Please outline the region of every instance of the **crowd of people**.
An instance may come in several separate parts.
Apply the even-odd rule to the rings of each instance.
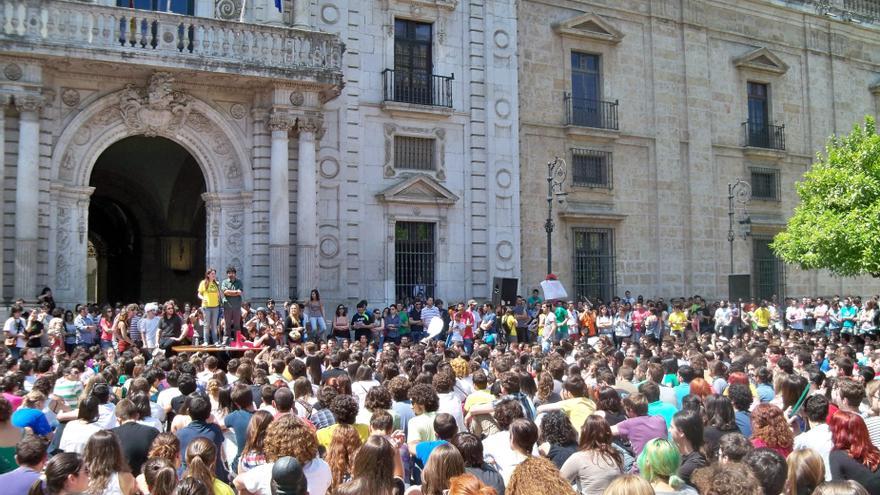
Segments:
[[[211,269],[198,289],[199,305],[173,302],[105,306],[82,304],[70,311],[57,308],[47,288],[37,304],[15,304],[5,325],[0,370],[0,493],[38,495],[438,495],[699,494],[796,495],[880,494],[880,361],[877,345],[877,296],[816,299],[707,302],[698,296],[667,301],[625,295],[608,300],[542,301],[538,293],[501,305],[469,301],[447,305],[430,297],[377,308],[361,300],[350,316],[343,304],[326,314],[318,290],[307,301],[267,302],[253,311],[232,268],[222,282]]]

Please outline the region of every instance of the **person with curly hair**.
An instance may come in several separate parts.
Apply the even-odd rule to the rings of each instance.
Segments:
[[[273,495],[271,485],[273,467],[276,460],[287,456],[294,457],[303,467],[303,471],[308,481],[309,493],[319,495],[327,493],[332,481],[331,469],[328,464],[318,457],[318,443],[314,429],[303,420],[293,415],[284,415],[274,420],[268,427],[264,444],[267,463],[256,467],[237,476],[233,483],[238,495]]]
[[[367,392],[363,407],[360,408],[356,419],[356,424],[369,424],[373,413],[380,411],[386,411],[393,417],[393,426],[394,430],[401,429],[400,417],[392,407],[393,403],[391,393],[387,387],[383,386],[377,386],[372,388]]]
[[[737,462],[722,464],[713,464],[712,466],[698,469],[693,473],[692,478],[694,484],[702,495],[765,495],[762,486],[748,465]]]
[[[436,440],[433,424],[439,407],[439,398],[431,385],[423,384],[416,384],[408,391],[408,396],[412,404],[413,411],[415,415],[409,422],[407,426],[407,444],[412,455],[416,455],[416,447],[420,442]]]
[[[558,470],[551,461],[542,457],[529,457],[522,462],[514,469],[506,488],[505,495],[576,495],[569,482],[561,477]]]
[[[552,460],[557,468],[561,468],[568,458],[578,450],[577,440],[578,436],[568,417],[560,410],[546,413],[541,420],[539,440],[541,442],[539,446],[539,453]]]
[[[792,452],[794,435],[781,409],[774,405],[764,403],[758,405],[751,413],[751,427],[752,431],[751,442],[755,448],[769,447],[785,457]]]
[[[331,490],[336,490],[337,487],[351,479],[355,457],[362,444],[362,442],[357,431],[352,425],[346,424],[339,424],[333,431],[331,442],[325,458],[330,467],[332,476]]]
[[[582,428],[580,437],[579,450],[570,457],[561,467],[560,471],[563,478],[577,486],[580,493],[600,493],[610,484],[613,479],[622,473],[623,465],[623,456],[614,446],[610,427],[605,419],[601,416],[595,414],[588,417]]]
[[[495,489],[485,484],[472,474],[466,473],[461,475],[451,478],[449,482],[449,486],[448,495],[498,495]]]
[[[181,455],[179,439],[172,433],[168,432],[163,432],[156,436],[152,442],[149,450],[147,456],[148,461],[158,459],[164,459],[173,467],[176,473],[181,466]],[[138,489],[141,493],[151,493],[144,473],[143,472],[136,477],[136,482]]]
[[[828,424],[832,434],[832,441],[834,446],[829,455],[831,477],[833,481],[854,480],[863,485],[868,492],[872,494],[880,493],[880,450],[872,444],[864,420],[857,414],[839,409],[831,418]]]
[[[353,427],[359,435],[362,443],[369,437],[369,428],[368,424],[361,424],[356,422],[358,411],[358,403],[356,398],[350,395],[338,395],[333,398],[328,407],[335,417],[336,422],[332,425],[321,429],[317,431],[317,438],[319,445],[325,449],[329,449],[334,431],[341,425],[348,425]]]

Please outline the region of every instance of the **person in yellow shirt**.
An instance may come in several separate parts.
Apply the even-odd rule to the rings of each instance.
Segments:
[[[463,406],[466,416],[476,406],[487,404],[491,404],[496,398],[492,393],[487,390],[488,380],[484,371],[480,369],[474,372],[471,376],[474,388],[474,392],[468,395]],[[499,430],[491,414],[479,414],[470,417],[470,421],[469,430],[477,436],[486,436],[498,432]]]
[[[538,414],[555,410],[562,410],[568,417],[576,431],[580,432],[581,428],[588,417],[596,411],[596,406],[594,402],[587,397],[588,393],[588,389],[583,379],[578,376],[572,376],[566,380],[563,385],[562,396],[563,400],[555,403],[540,405],[537,410]]]
[[[766,331],[770,325],[771,315],[766,300],[762,300],[760,306],[753,313],[753,321],[755,322],[758,331]]]
[[[669,325],[672,332],[683,332],[689,322],[687,316],[684,312],[680,303],[676,303],[673,307],[673,312],[669,315],[668,320]]]
[[[346,395],[338,395],[329,403],[328,408],[333,414],[336,420],[336,424],[317,430],[316,433],[318,444],[328,449],[331,443],[334,431],[342,424],[348,425],[354,428],[357,432],[362,442],[365,442],[369,436],[369,425],[355,424],[358,411],[358,402],[354,397]]]
[[[218,342],[218,338],[217,327],[219,318],[220,296],[219,284],[216,279],[216,271],[213,267],[206,270],[205,278],[200,283],[197,290],[197,295],[201,302],[204,324],[203,344],[207,345],[211,345]]]
[[[507,334],[508,342],[513,344],[517,343],[517,337],[516,328],[517,322],[516,318],[514,314],[513,308],[509,307],[508,306],[502,318],[502,322],[505,333]]]

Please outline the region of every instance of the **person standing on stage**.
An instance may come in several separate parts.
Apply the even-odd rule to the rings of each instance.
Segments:
[[[201,302],[202,310],[204,317],[204,332],[203,344],[208,345],[212,345],[219,342],[218,338],[217,329],[219,317],[220,297],[220,289],[216,279],[216,270],[212,268],[208,268],[205,275],[205,279],[201,281],[198,287],[197,295]]]
[[[223,295],[223,299],[225,330],[225,336],[227,340],[232,339],[237,340],[238,334],[241,330],[241,321],[242,315],[241,308],[243,288],[243,283],[237,277],[236,267],[230,266],[226,269],[227,277],[221,284],[221,291]]]

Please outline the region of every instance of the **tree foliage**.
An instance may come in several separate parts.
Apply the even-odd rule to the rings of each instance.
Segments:
[[[876,132],[874,118],[866,117],[864,126],[855,125],[850,135],[829,138],[824,155],[819,154],[817,160],[796,187],[801,203],[797,206],[784,231],[776,236],[770,248],[786,263],[796,264],[805,269],[827,269],[839,276],[854,276],[864,274],[880,277],[880,136]]]

